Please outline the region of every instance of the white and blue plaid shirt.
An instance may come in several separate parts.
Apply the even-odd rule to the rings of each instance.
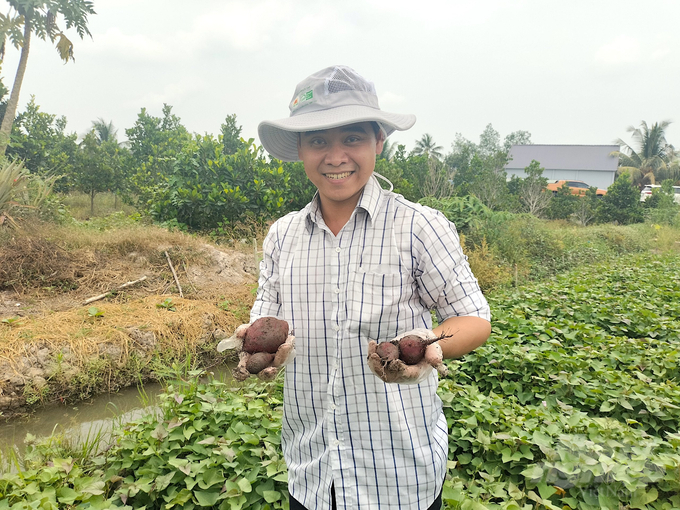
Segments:
[[[258,294],[250,317],[274,316],[287,320],[295,332],[296,352],[295,360],[285,368],[282,446],[289,473],[289,491],[294,498],[310,509],[331,509],[330,488],[334,483],[338,509],[425,509],[432,504],[442,487],[447,464],[448,430],[437,393],[437,371],[419,385],[386,384],[371,373],[366,361],[368,340],[385,341],[413,328],[432,328],[430,309],[435,309],[440,319],[463,315],[490,319],[489,308],[463,254],[455,228],[440,212],[416,204],[383,189],[372,175],[348,223],[335,237],[324,223],[316,198],[303,210],[278,219],[264,241]]]

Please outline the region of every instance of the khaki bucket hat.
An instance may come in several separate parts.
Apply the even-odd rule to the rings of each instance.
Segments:
[[[284,119],[261,122],[258,127],[258,133],[261,143],[270,155],[283,161],[298,161],[297,141],[299,132],[322,130],[360,122],[376,121],[387,136],[396,130],[403,131],[412,127],[416,120],[413,114],[400,114],[385,112],[380,109],[374,84],[347,66],[331,66],[323,69],[313,74],[298,84],[289,106],[290,116]]]

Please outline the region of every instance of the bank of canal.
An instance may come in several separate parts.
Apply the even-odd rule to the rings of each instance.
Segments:
[[[0,425],[0,450],[3,459],[12,448],[21,455],[24,451],[26,438],[30,435],[38,438],[62,434],[75,444],[90,442],[99,435],[104,438],[108,437],[116,424],[123,424],[137,419],[147,413],[153,412],[157,407],[157,398],[164,390],[165,386],[160,383],[149,383],[142,386],[127,387],[115,393],[102,394],[74,405],[51,404],[38,409],[31,415],[10,420]],[[222,366],[213,368],[214,378],[227,382],[231,380],[231,366]]]

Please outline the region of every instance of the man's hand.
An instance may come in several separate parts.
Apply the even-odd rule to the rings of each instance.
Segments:
[[[295,353],[294,335],[289,334],[285,342],[278,348],[270,365],[256,374],[251,374],[246,367],[251,354],[242,351],[243,342],[247,331],[250,324],[243,324],[236,328],[232,336],[218,343],[217,348],[218,352],[222,352],[226,350],[233,350],[239,353],[239,362],[233,373],[233,377],[238,381],[243,381],[252,375],[257,375],[257,377],[265,381],[271,381],[276,377],[280,369],[294,359]]]
[[[431,371],[434,367],[443,377],[449,372],[443,362],[442,349],[438,342],[434,341],[427,346],[422,361],[414,365],[408,365],[399,359],[388,361],[381,358],[377,351],[378,344],[371,339],[368,348],[368,365],[372,372],[384,382],[406,384],[418,384],[431,375]],[[391,342],[396,344],[404,337],[413,335],[418,336],[424,340],[434,340],[438,338],[431,330],[423,329],[416,329],[395,337]]]

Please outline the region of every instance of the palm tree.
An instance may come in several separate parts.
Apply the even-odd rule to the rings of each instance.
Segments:
[[[442,153],[443,147],[436,144],[430,134],[425,133],[420,140],[416,141],[416,144],[412,154],[417,155],[425,155],[429,158],[433,158],[439,160],[443,157]]]
[[[390,162],[394,156],[397,148],[397,142],[391,142],[388,140],[384,140],[382,152],[378,155],[378,159],[384,159]]]
[[[73,44],[59,28],[56,23],[57,16],[63,16],[67,28],[74,28],[82,40],[86,34],[91,35],[87,27],[88,14],[95,14],[92,2],[88,0],[7,0],[13,10],[0,21],[0,38],[4,52],[4,41],[8,35],[15,48],[21,48],[20,58],[10,96],[7,102],[6,109],[0,128],[0,155],[4,154],[8,143],[18,104],[21,87],[27,64],[32,33],[44,41],[48,37],[55,45],[61,59],[65,62],[73,59]],[[23,23],[23,35],[18,29]]]
[[[91,129],[94,130],[96,139],[97,139],[99,145],[105,142],[113,142],[117,144],[117,130],[114,126],[112,121],[106,122],[103,118],[99,118],[95,121],[92,121]]]
[[[626,130],[632,133],[635,148],[620,139],[616,140],[623,150],[611,152],[611,156],[619,156],[619,174],[628,174],[634,184],[653,184],[658,180],[670,179],[677,180],[680,175],[680,164],[677,153],[672,145],[668,144],[665,137],[665,130],[670,124],[670,120],[652,124],[650,128],[643,120],[639,128],[631,126]]]

